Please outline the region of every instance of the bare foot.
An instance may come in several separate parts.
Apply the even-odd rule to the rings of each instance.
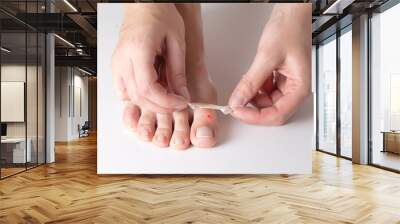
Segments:
[[[216,129],[217,123],[216,111],[205,109],[198,109],[193,111],[193,118],[191,123],[188,109],[178,112],[173,113],[173,115],[163,114],[156,114],[149,112],[141,111],[139,107],[129,103],[125,108],[123,119],[128,128],[137,132],[140,139],[147,141],[151,141],[158,146],[162,147],[166,147],[170,146],[177,149],[185,149],[189,147],[190,143],[197,147],[208,148],[214,146],[217,141],[217,133]],[[217,103],[217,95],[214,87],[209,78],[204,58],[204,54],[201,13],[201,9],[199,4],[177,4],[176,6],[184,21],[185,25],[186,57],[186,76],[191,97],[192,102],[213,103]]]
[[[124,123],[128,129],[136,133],[141,140],[151,142],[160,147],[171,147],[177,149],[187,149],[191,142],[194,146],[206,148],[216,145],[216,129],[217,119],[216,112],[212,110],[200,109],[193,111],[193,118],[190,125],[190,115],[188,109],[170,114],[156,114],[148,111],[142,110],[136,105],[126,101],[123,116]],[[188,84],[193,102],[216,103],[216,91],[208,77],[207,70],[203,67],[194,67],[188,67]]]

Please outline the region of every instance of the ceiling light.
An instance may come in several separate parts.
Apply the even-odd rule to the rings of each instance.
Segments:
[[[60,36],[56,34],[53,35],[65,43],[73,48],[75,48],[75,45],[65,39]]]
[[[78,12],[78,11],[68,0],[64,0],[64,3],[68,5],[74,12]]]
[[[344,9],[346,8],[354,2],[356,0],[337,0],[327,8],[322,14],[326,15],[327,14],[342,14]]]
[[[78,67],[78,71],[79,70],[84,73],[90,76],[94,75],[93,74],[85,70]]]
[[[4,47],[1,47],[1,49],[0,47],[1,51],[3,51],[7,53],[10,53],[12,51]]]

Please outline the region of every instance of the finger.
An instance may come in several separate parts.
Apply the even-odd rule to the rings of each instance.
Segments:
[[[116,92],[118,99],[122,101],[126,101],[130,100],[129,96],[126,89],[124,82],[122,78],[118,76],[113,76],[113,82]]]
[[[124,85],[127,86],[126,92],[130,101],[134,102],[141,107],[146,109],[146,110],[158,113],[171,113],[175,111],[177,109],[172,108],[168,108],[161,106],[158,104],[151,101],[145,97],[140,96],[137,91],[137,87],[136,76],[134,75],[126,75],[124,78]]]
[[[258,92],[268,77],[272,75],[273,70],[274,70],[278,63],[277,59],[272,56],[269,56],[264,53],[258,53],[255,58],[249,70],[242,78],[239,82],[232,94],[229,101],[229,105],[234,108],[239,107],[245,106]]]
[[[129,100],[129,96],[128,96],[126,87],[124,82],[123,77],[125,74],[129,75],[133,75],[133,70],[130,62],[128,58],[124,57],[119,53],[117,49],[113,56],[112,61],[112,74],[114,87],[118,98],[122,101]]]
[[[154,67],[154,61],[156,53],[148,49],[137,50],[134,54],[132,59],[133,61],[135,77],[137,84],[138,91],[142,97],[144,97],[153,102],[165,108],[173,108],[177,110],[183,109],[187,107],[188,100],[181,96],[168,92],[158,81],[158,76]]]
[[[260,109],[256,108],[244,107],[235,109],[232,115],[237,118],[247,123],[253,124],[266,125],[283,125],[293,114],[305,99],[307,95],[297,91],[295,91],[282,96],[274,105]]]
[[[172,38],[167,38],[167,62],[168,74],[168,83],[172,88],[173,91],[183,97],[190,101],[190,96],[187,85],[185,66],[185,45],[181,43],[180,44],[176,38],[170,37]]]
[[[141,108],[145,108],[146,110],[151,111],[157,113],[169,114],[175,112],[173,111],[177,111],[176,110],[172,108],[165,108],[160,106],[145,98],[141,98],[136,102]]]
[[[134,73],[132,72],[130,73],[126,73],[122,78],[123,85],[127,88],[125,88],[125,93],[127,94],[129,99],[133,102],[138,103],[141,101],[137,92],[137,87]]]
[[[262,89],[262,91],[266,93],[270,93],[273,92],[273,91],[276,87],[274,81],[274,75],[272,75],[268,77],[264,83]]]
[[[253,98],[251,102],[255,107],[260,108],[269,107],[273,105],[273,102],[269,94],[265,93],[263,94],[258,94]]]
[[[280,89],[275,89],[270,95],[271,99],[273,104],[276,102],[284,95]]]

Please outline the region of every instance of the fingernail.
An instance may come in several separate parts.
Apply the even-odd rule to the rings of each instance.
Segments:
[[[240,95],[238,93],[234,93],[230,101],[230,106],[233,108],[237,107],[241,107],[245,105],[246,101],[245,98],[244,98]]]
[[[184,97],[188,100],[190,100],[190,95],[189,91],[187,87],[181,87],[178,92],[180,95]]]
[[[213,131],[210,127],[204,126],[205,127],[201,127],[197,128],[196,133],[196,137],[201,138],[208,138],[213,137]]]
[[[174,137],[174,144],[179,145],[183,145],[185,142],[183,138],[176,137],[175,139]]]

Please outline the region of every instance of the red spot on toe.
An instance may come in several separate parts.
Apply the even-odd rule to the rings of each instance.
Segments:
[[[209,113],[207,116],[208,119],[211,119],[211,115]]]

